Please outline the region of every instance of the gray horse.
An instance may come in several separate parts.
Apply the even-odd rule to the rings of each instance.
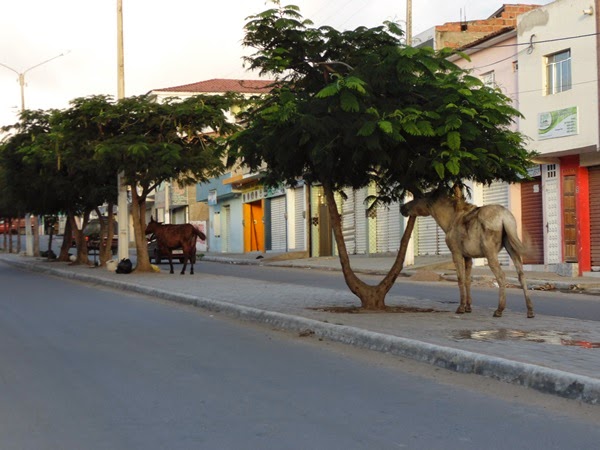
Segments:
[[[460,305],[455,313],[460,314],[471,312],[471,280],[472,258],[485,257],[491,270],[495,276],[499,287],[499,303],[493,317],[501,317],[506,304],[505,284],[505,275],[498,262],[498,254],[504,246],[514,263],[525,298],[528,319],[534,317],[533,306],[528,291],[522,263],[522,256],[525,251],[524,244],[518,239],[516,220],[510,211],[501,205],[489,205],[478,207],[467,202],[459,189],[455,189],[455,196],[450,196],[446,193],[435,191],[413,200],[403,205],[400,210],[404,216],[431,216],[445,233],[447,245],[451,252],[456,269],[460,293]]]

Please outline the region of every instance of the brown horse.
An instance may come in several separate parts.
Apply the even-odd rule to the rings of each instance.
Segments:
[[[471,312],[471,278],[472,258],[485,257],[491,270],[495,276],[499,287],[499,303],[493,317],[501,317],[506,304],[505,285],[505,275],[498,262],[498,254],[504,246],[514,263],[525,298],[528,319],[534,317],[533,306],[527,290],[526,278],[523,271],[522,256],[526,249],[518,237],[516,220],[509,210],[500,205],[489,205],[478,207],[465,201],[460,189],[455,189],[455,195],[451,197],[438,191],[433,192],[404,204],[400,209],[404,216],[431,216],[445,233],[447,245],[451,252],[457,275],[460,293],[460,305],[455,313],[460,314]]]
[[[156,236],[159,252],[168,255],[170,267],[170,274],[174,273],[172,258],[172,250],[182,248],[184,260],[181,274],[184,274],[186,269],[188,260],[190,261],[190,274],[194,274],[194,264],[196,260],[196,241],[198,236],[202,240],[206,239],[205,234],[190,224],[166,225],[156,221],[155,222],[151,216],[150,223],[146,226],[145,235],[152,234]]]

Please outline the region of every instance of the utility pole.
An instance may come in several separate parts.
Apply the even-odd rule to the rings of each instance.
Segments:
[[[25,217],[26,253],[27,256],[39,256],[39,244],[38,223],[37,216],[26,213]],[[67,53],[62,53],[30,67],[22,72],[15,69],[2,63],[0,65],[1,66],[17,74],[20,87],[21,109],[21,114],[25,109],[25,76],[29,71],[65,55]],[[35,233],[32,233],[32,222],[34,226]]]
[[[406,8],[406,45],[411,47],[412,43],[412,0],[405,0],[407,1]]]
[[[124,173],[120,172],[117,177],[118,193],[117,213],[118,229],[118,256],[119,260],[129,257],[129,220],[127,196],[127,185],[123,184],[124,177]],[[123,22],[122,0],[117,0],[117,61],[118,99],[123,99],[125,96],[124,70]]]

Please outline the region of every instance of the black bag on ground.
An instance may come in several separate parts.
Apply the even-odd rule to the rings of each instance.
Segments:
[[[130,259],[128,258],[124,258],[119,262],[117,266],[116,273],[123,273],[127,274],[132,272],[132,263]]]

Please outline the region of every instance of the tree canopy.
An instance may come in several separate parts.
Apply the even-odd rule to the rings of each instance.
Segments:
[[[401,199],[408,193],[416,194],[435,188],[452,186],[468,180],[484,183],[500,180],[512,182],[525,177],[531,154],[524,148],[524,136],[510,127],[520,113],[510,105],[512,100],[498,90],[486,86],[478,79],[448,60],[452,50],[435,51],[431,48],[416,48],[403,45],[401,28],[391,21],[374,28],[361,27],[348,31],[339,31],[327,26],[314,28],[311,21],[303,18],[297,6],[282,6],[274,0],[275,7],[248,18],[243,44],[256,50],[245,59],[248,67],[275,78],[274,88],[270,94],[258,99],[245,115],[246,127],[230,140],[233,154],[253,170],[263,170],[267,185],[295,184],[298,179],[323,186],[344,273],[350,287],[362,300],[361,287],[350,270],[333,193],[376,185],[379,201],[386,203]],[[387,287],[400,271],[395,264],[390,279],[382,281]],[[398,261],[401,270],[404,257],[401,250]]]
[[[333,190],[363,187],[373,183],[393,198],[401,197],[405,191],[421,191],[443,184],[450,185],[468,180],[487,183],[497,180],[516,181],[525,176],[531,155],[525,148],[523,135],[509,128],[520,114],[511,106],[511,99],[472,76],[447,59],[451,51],[409,47],[402,44],[402,31],[395,23],[387,22],[383,26],[341,32],[329,27],[312,28],[310,21],[303,19],[295,5],[282,7],[276,2],[277,7],[249,18],[244,44],[258,50],[246,59],[249,68],[277,78],[276,88],[247,113],[248,127],[235,136],[234,147],[245,163],[254,169],[266,165],[266,181],[274,184],[283,180],[291,184],[300,177],[310,182],[330,183]]]
[[[229,119],[227,114],[236,100],[233,95],[215,96],[197,96],[182,100],[170,99],[159,103],[150,95],[131,97],[115,101],[110,96],[98,95],[72,100],[66,110],[34,111],[23,111],[19,123],[5,129],[12,133],[0,145],[1,178],[3,194],[24,211],[46,214],[65,213],[84,216],[84,224],[91,211],[104,204],[114,205],[117,194],[117,174],[122,172],[131,193],[131,207],[138,259],[138,269],[151,270],[147,253],[145,233],[146,198],[163,182],[175,182],[184,185],[205,181],[221,174],[224,168],[225,149],[223,136],[234,132],[238,128]],[[80,263],[88,259],[85,250],[81,256]]]

